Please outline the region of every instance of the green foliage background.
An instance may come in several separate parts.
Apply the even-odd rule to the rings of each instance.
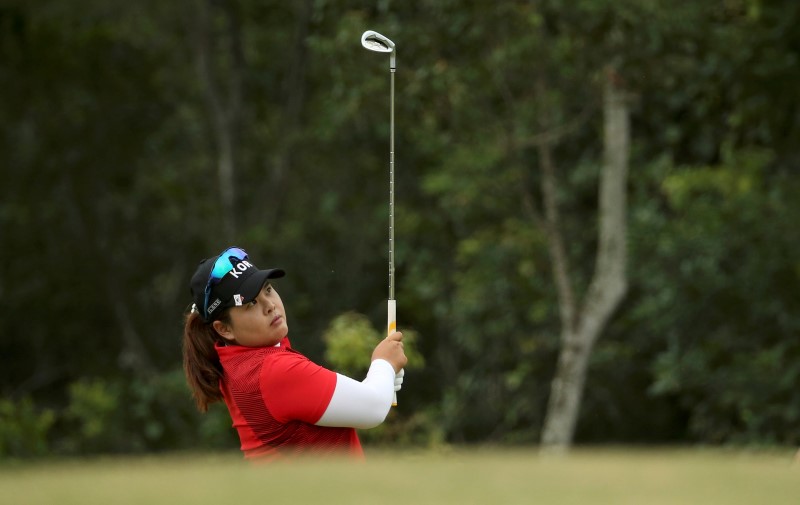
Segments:
[[[375,29],[397,42],[397,298],[400,330],[416,335],[417,369],[409,368],[398,409],[369,443],[473,443],[530,444],[538,441],[558,344],[558,316],[544,234],[524,202],[538,208],[538,159],[531,140],[553,128],[566,131],[555,151],[568,253],[583,285],[593,269],[597,176],[602,164],[600,71],[613,64],[633,94],[629,217],[630,291],[593,355],[576,438],[577,443],[797,444],[800,439],[800,251],[799,106],[800,4],[789,0],[716,0],[701,3],[653,0],[511,1],[506,2],[309,0],[294,2],[240,0],[112,3],[93,0],[0,3],[0,170],[0,370],[0,457],[236,447],[224,408],[197,415],[180,372],[181,315],[190,303],[186,284],[197,262],[232,243],[245,247],[260,267],[281,266],[289,275],[276,286],[286,302],[293,344],[317,362],[354,370],[369,363],[370,342],[385,322],[387,206],[388,64],[357,43],[364,29]],[[212,72],[224,92],[233,74],[227,19],[236,19],[242,46],[241,88],[244,106],[237,125],[235,230],[225,227],[216,174],[218,148],[197,65],[195,33],[202,5],[210,15]],[[548,94],[536,95],[536,80],[548,83]]]

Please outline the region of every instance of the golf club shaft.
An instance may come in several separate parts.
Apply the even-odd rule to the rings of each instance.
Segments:
[[[390,69],[390,225],[389,229],[390,233],[389,240],[390,246],[389,257],[389,278],[388,323],[388,334],[390,335],[397,329],[396,312],[395,287],[395,273],[394,269],[395,265],[394,250],[394,217],[395,213],[394,198],[394,135],[394,103],[395,81],[395,69],[393,65]],[[397,406],[397,395],[395,391],[392,404],[393,406]]]
[[[395,69],[391,69],[390,102],[390,157],[389,162],[390,174],[390,182],[389,199],[390,203],[389,248],[389,300],[395,300],[395,274],[394,269],[395,265],[394,250],[394,219],[395,213],[394,190],[394,115],[394,107]]]

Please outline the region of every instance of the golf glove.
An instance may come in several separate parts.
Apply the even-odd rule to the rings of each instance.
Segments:
[[[395,392],[399,391],[402,387],[403,380],[404,374],[404,369],[402,369],[395,375],[394,384],[394,390]]]

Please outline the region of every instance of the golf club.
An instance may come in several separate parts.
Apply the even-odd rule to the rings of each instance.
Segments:
[[[388,38],[375,31],[367,30],[362,34],[361,43],[365,49],[376,52],[389,53],[390,57],[390,134],[389,167],[390,176],[389,187],[389,215],[390,219],[389,230],[389,294],[387,308],[388,319],[387,328],[387,335],[391,335],[396,329],[396,313],[394,257],[394,218],[395,214],[394,203],[394,97],[396,62],[396,55],[395,44]],[[396,392],[393,401],[393,406],[397,405]],[[402,377],[402,369],[397,375]]]

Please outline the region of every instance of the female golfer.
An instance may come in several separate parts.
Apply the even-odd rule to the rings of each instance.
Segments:
[[[273,459],[302,454],[347,454],[363,459],[363,452],[355,428],[371,428],[383,422],[390,408],[395,390],[399,389],[402,382],[396,375],[407,363],[400,332],[395,332],[375,346],[370,367],[365,380],[359,382],[315,364],[292,348],[288,338],[289,328],[284,304],[269,280],[285,276],[281,269],[258,270],[243,249],[233,247],[225,250],[219,256],[202,260],[192,278],[190,288],[195,303],[185,319],[183,346],[184,370],[199,410],[205,412],[211,403],[224,400],[239,435],[245,457]]]

